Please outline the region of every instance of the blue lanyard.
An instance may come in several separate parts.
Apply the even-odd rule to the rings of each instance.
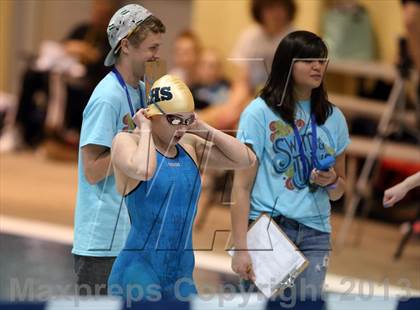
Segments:
[[[131,113],[131,116],[134,116],[135,112],[132,103],[128,90],[127,86],[123,78],[119,72],[114,66],[112,69],[112,71],[115,75],[120,85],[122,86],[126,93],[127,99]],[[140,104],[141,109],[142,108],[146,108],[146,107],[143,101],[143,96],[140,84],[139,86]]]
[[[311,155],[311,166],[308,166],[305,155],[303,147],[303,142],[298,130],[295,124],[292,125],[294,133],[298,146],[300,159],[302,164],[304,176],[305,180],[309,180],[310,172],[313,168],[315,165],[316,156],[317,148],[317,134],[316,121],[315,114],[311,114],[311,126],[312,132]]]

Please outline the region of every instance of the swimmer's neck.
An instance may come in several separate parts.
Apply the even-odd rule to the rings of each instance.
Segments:
[[[160,140],[158,136],[152,133],[152,135],[156,150],[158,151],[166,157],[175,157],[177,154],[176,143],[165,143],[164,141]]]

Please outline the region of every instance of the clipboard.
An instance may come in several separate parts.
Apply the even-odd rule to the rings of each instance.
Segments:
[[[250,255],[254,272],[256,277],[255,284],[260,291],[268,298],[280,291],[293,286],[296,278],[305,270],[309,263],[305,256],[299,250],[272,218],[263,212],[251,225],[247,234],[247,239],[248,251]],[[235,250],[233,246],[231,238],[229,238],[227,250],[232,257]]]

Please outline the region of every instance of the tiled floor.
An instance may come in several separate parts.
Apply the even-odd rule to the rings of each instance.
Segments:
[[[48,161],[29,153],[2,155],[0,162],[0,214],[22,219],[35,220],[50,223],[71,229],[73,224],[73,216],[76,192],[77,174],[76,164]],[[400,261],[393,261],[392,256],[400,238],[399,227],[372,221],[364,223],[362,231],[358,224],[353,226],[346,247],[340,251],[333,247],[328,273],[349,277],[401,286],[404,281],[408,281],[411,288],[420,290],[420,240],[414,240],[409,243]],[[10,281],[13,277],[17,279],[34,278],[35,284],[64,285],[74,282],[73,263],[69,245],[64,245],[8,235],[1,235],[0,275],[0,298],[10,295]],[[208,219],[202,229],[194,234],[194,247],[227,257],[224,248],[230,227],[229,208],[217,206],[210,210]],[[234,277],[217,272],[201,270],[196,275],[198,287],[204,284],[237,281]],[[333,240],[342,223],[342,215],[332,214]],[[361,242],[356,246],[354,242],[357,232],[361,232]],[[52,292],[59,292],[60,287],[56,287]],[[30,228],[25,236],[31,236]],[[22,283],[20,289],[25,289]],[[229,263],[225,267],[229,269]]]
[[[71,245],[38,239],[2,233],[0,235],[0,271],[1,275],[0,282],[0,300],[27,301],[44,300],[48,297],[55,296],[74,295],[75,290],[74,285],[76,281],[73,270],[73,259],[71,253]],[[199,289],[207,292],[218,292],[223,286],[219,284],[230,284],[236,287],[237,281],[237,277],[230,274],[226,274],[218,272],[201,269],[197,269],[194,274]]]
[[[45,293],[49,296],[56,295],[70,295],[74,294],[74,287],[75,279],[73,271],[73,260],[70,254],[71,247],[68,245],[31,238],[0,233],[0,252],[2,253],[0,257],[0,299],[13,300],[22,300],[22,296],[24,300],[39,299],[45,299]]]

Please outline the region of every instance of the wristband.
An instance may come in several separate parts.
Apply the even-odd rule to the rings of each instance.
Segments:
[[[337,188],[339,179],[339,178],[338,174],[334,182],[324,187],[328,190],[332,190]]]

